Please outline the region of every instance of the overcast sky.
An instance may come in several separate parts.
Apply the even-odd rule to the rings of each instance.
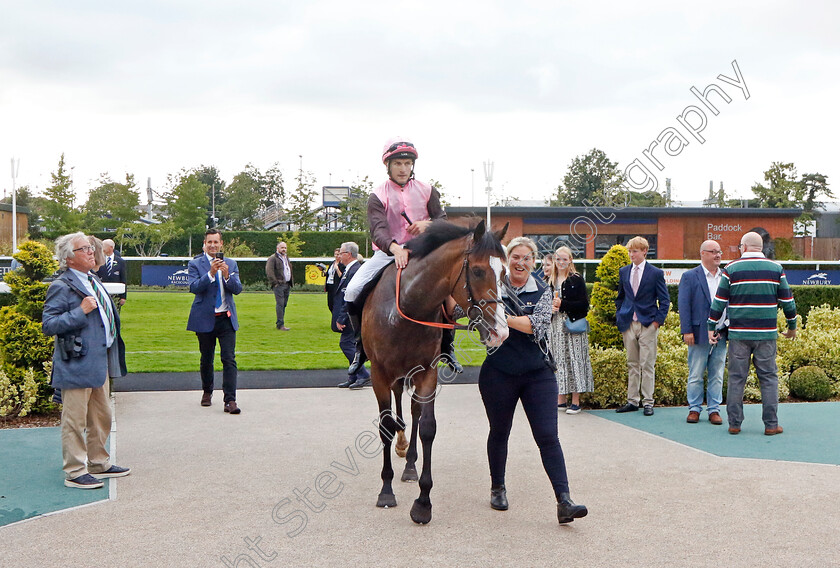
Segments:
[[[228,183],[249,161],[263,170],[278,161],[291,189],[300,164],[315,176],[317,186],[348,184],[366,175],[378,183],[386,178],[380,158],[384,141],[395,134],[411,138],[418,147],[417,178],[440,180],[452,205],[485,204],[483,161],[495,161],[493,191],[522,199],[544,199],[553,194],[573,158],[597,146],[623,168],[637,159],[655,174],[660,190],[671,177],[676,200],[703,200],[712,180],[742,198],[773,161],[791,161],[804,173],[822,172],[840,195],[836,134],[840,125],[840,51],[837,31],[840,9],[833,2],[632,2],[434,1],[399,3],[319,0],[234,2],[213,0],[121,2],[32,0],[3,3],[0,21],[0,189],[11,190],[10,157],[20,157],[19,183],[44,189],[63,151],[80,195],[105,171],[117,180],[132,172],[144,188],[149,176],[155,189],[164,190],[167,174],[202,164],[217,166]],[[672,134],[672,157],[660,145],[652,151],[664,168],[659,172],[642,153],[670,126],[688,143]],[[696,139],[676,118],[692,105],[703,111],[707,123]],[[691,86],[703,91],[714,82],[732,101],[710,94],[717,117],[690,92]],[[736,79],[735,60],[749,94],[717,77]],[[686,120],[696,127],[703,118],[689,109]]]

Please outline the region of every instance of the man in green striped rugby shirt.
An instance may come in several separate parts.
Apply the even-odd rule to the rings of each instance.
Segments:
[[[761,392],[763,410],[762,417],[765,427],[765,435],[781,434],[783,430],[777,419],[778,395],[778,374],[776,362],[777,306],[782,308],[789,328],[782,335],[793,340],[796,333],[796,306],[781,265],[765,258],[762,252],[763,242],[761,236],[753,231],[742,236],[740,247],[741,258],[731,262],[723,269],[719,286],[711,305],[708,323],[709,342],[714,345],[717,341],[715,328],[726,307],[730,322],[727,403],[729,434],[740,434],[743,417],[743,395],[752,357]]]

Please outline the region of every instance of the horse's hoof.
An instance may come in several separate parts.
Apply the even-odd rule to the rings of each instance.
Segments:
[[[418,482],[418,476],[417,472],[415,468],[410,468],[406,467],[401,477],[401,482]]]
[[[418,498],[414,503],[410,513],[411,519],[418,524],[426,524],[430,522],[431,518],[431,503],[427,504],[422,504]]]
[[[407,455],[407,446],[403,448],[399,447],[400,446],[395,446],[395,452],[398,457],[403,458]]]
[[[376,506],[382,508],[391,508],[397,506],[396,497],[392,494],[379,494]]]

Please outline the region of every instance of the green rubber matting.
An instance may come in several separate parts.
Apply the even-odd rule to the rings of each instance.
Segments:
[[[109,499],[110,480],[105,480],[105,485],[102,489],[86,490],[65,487],[62,466],[60,427],[47,428],[0,429],[0,526],[57,511]]]
[[[840,423],[840,402],[822,402],[818,403],[787,403],[778,405],[778,422],[785,430],[781,435],[765,436],[760,404],[744,404],[744,418],[739,435],[729,435],[725,405],[720,409],[725,424],[716,427],[709,422],[705,409],[698,424],[687,424],[688,407],[656,407],[654,416],[646,417],[639,411],[619,414],[612,410],[590,411],[593,415],[613,421],[722,457],[750,458],[840,465],[840,438],[837,434],[837,428]]]

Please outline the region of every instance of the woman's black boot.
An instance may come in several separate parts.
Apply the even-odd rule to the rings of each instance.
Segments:
[[[557,505],[557,510],[558,522],[562,524],[571,522],[576,518],[580,518],[585,517],[588,513],[587,508],[583,505],[576,505],[571,499],[569,493],[561,493]]]
[[[506,495],[505,485],[491,486],[491,498],[490,503],[492,509],[499,510],[507,510],[509,505]]]

